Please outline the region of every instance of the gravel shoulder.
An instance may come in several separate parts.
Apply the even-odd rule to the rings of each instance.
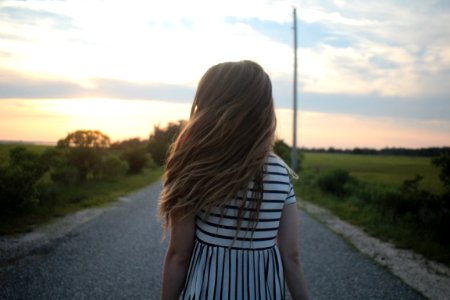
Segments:
[[[24,257],[40,249],[67,237],[75,229],[87,222],[95,218],[118,203],[101,208],[92,208],[79,211],[53,220],[45,225],[37,226],[30,232],[26,233],[4,236],[0,236],[0,264],[4,264]]]
[[[422,256],[409,250],[399,249],[393,245],[370,236],[358,227],[347,223],[336,217],[332,213],[325,209],[308,202],[300,200],[299,207],[336,233],[342,236],[363,254],[367,255],[379,264],[385,267],[409,285],[420,292],[428,298],[433,299],[450,299],[450,269],[444,265],[433,261],[428,260]]]

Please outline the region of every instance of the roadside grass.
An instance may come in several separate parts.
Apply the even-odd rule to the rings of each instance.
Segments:
[[[50,221],[54,218],[63,216],[86,208],[101,207],[110,204],[115,201],[120,197],[156,182],[162,176],[162,168],[156,169],[145,169],[141,174],[124,176],[113,180],[92,180],[84,182],[75,186],[53,187],[47,192],[52,194],[51,200],[46,200],[46,202],[36,203],[35,207],[30,208],[23,213],[13,217],[5,217],[0,220],[0,234],[13,234],[27,232],[31,230],[37,225],[41,225]],[[48,178],[43,179],[44,183]]]
[[[345,169],[349,171],[351,175],[363,181],[371,183],[388,185],[393,186],[399,186],[406,180],[414,178],[416,174],[424,177],[419,187],[436,194],[442,193],[444,189],[443,185],[439,178],[439,174],[438,169],[431,164],[431,159],[423,157],[395,156],[369,155],[347,154],[323,153],[305,153],[304,163],[303,165],[305,170],[311,169],[320,172],[336,169]]]
[[[317,181],[321,174],[337,169],[345,169],[365,185],[369,185],[373,190],[390,188],[394,187],[399,188],[403,181],[412,178],[417,174],[423,175],[425,181],[427,175],[432,177],[427,184],[420,187],[432,191],[439,191],[443,188],[438,178],[438,170],[429,165],[429,159],[404,157],[365,156],[342,154],[327,154],[305,153],[304,168],[299,173],[300,180],[294,181],[295,190],[298,197],[304,200],[326,208],[342,219],[361,228],[369,234],[382,240],[387,241],[402,249],[410,249],[430,259],[441,262],[450,267],[450,245],[444,245],[435,238],[435,233],[422,224],[418,224],[415,218],[408,214],[395,216],[391,214],[382,212],[376,207],[376,203],[368,203],[351,192],[346,195],[338,196],[323,192],[318,186]],[[394,162],[399,161],[397,166]]]

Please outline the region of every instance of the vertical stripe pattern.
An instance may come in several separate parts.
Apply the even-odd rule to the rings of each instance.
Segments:
[[[285,288],[283,267],[279,251],[276,245],[276,241],[281,215],[284,205],[296,202],[291,182],[286,168],[279,158],[272,154],[268,158],[264,180],[264,191],[258,221],[253,232],[250,224],[252,209],[249,203],[254,200],[251,196],[251,185],[243,215],[241,226],[238,232],[236,224],[238,211],[243,200],[240,194],[225,207],[223,215],[219,209],[214,209],[207,217],[203,211],[196,218],[196,238],[188,272],[181,299],[285,299]]]

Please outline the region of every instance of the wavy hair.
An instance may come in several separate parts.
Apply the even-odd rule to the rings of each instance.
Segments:
[[[220,63],[210,68],[200,80],[192,106],[190,118],[178,137],[170,148],[163,178],[163,189],[160,195],[159,214],[165,219],[164,228],[169,225],[170,215],[174,210],[182,212],[182,216],[194,215],[204,210],[207,216],[215,206],[220,208],[223,216],[225,204],[242,192],[244,200],[238,212],[237,227],[239,231],[245,207],[252,207],[251,225],[255,228],[262,199],[264,167],[272,146],[276,127],[276,120],[272,96],[272,85],[269,77],[259,64],[249,61]],[[253,182],[252,195],[257,201],[247,201],[250,182]]]

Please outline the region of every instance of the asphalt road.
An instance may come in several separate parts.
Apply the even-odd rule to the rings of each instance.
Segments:
[[[66,237],[34,251],[26,257],[9,264],[0,266],[0,299],[150,299],[159,299],[162,264],[167,241],[162,241],[162,229],[156,217],[156,205],[160,187],[158,183],[129,196],[130,201],[122,202],[74,230]],[[317,221],[300,210],[300,238],[303,264],[311,299],[422,299],[424,298],[396,277],[359,252]]]

